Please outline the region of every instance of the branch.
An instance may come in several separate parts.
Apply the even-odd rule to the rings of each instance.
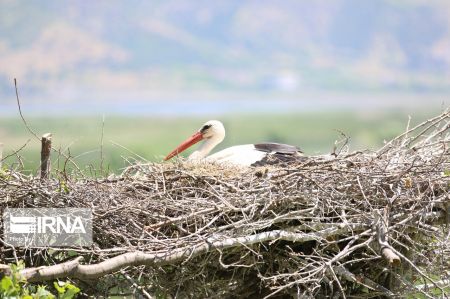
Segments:
[[[148,299],[154,299],[155,297],[151,295],[141,286],[131,277],[126,273],[124,272],[126,271],[121,270],[121,274],[128,280],[135,289],[141,293],[141,295]]]
[[[41,140],[38,136],[29,126],[22,113],[21,106],[18,93],[17,81],[15,77],[14,79],[15,91],[16,95],[16,99],[20,116],[24,124],[27,129],[36,139],[40,141]]]
[[[0,167],[2,166],[3,156],[3,150],[4,144],[0,142]]]
[[[29,139],[28,139],[25,144],[21,146],[21,147],[10,154],[4,157],[0,157],[0,164],[4,161],[10,157],[17,155],[20,151],[26,147],[31,140]],[[2,146],[3,148],[3,143]]]
[[[400,266],[401,262],[400,257],[392,251],[391,247],[388,242],[387,236],[389,223],[388,220],[388,216],[387,209],[385,209],[383,215],[378,211],[376,211],[375,216],[376,221],[377,231],[378,242],[380,246],[381,255],[388,261],[389,265],[394,266]]]
[[[78,278],[85,280],[95,279],[100,277],[120,270],[125,267],[131,266],[146,265],[157,266],[171,264],[198,256],[206,253],[214,249],[218,250],[235,247],[251,245],[257,243],[280,240],[295,242],[305,242],[313,240],[321,240],[343,230],[333,230],[328,229],[313,233],[296,233],[280,230],[276,230],[243,237],[231,238],[220,240],[210,238],[205,242],[191,247],[187,246],[183,248],[174,250],[170,252],[146,253],[139,251],[125,253],[96,264],[84,265],[80,264],[82,257],[78,257],[71,261],[55,265],[22,269],[20,273],[26,279],[31,282],[50,280],[66,277]],[[5,272],[5,265],[0,265],[0,270]]]
[[[341,276],[348,280],[362,285],[372,290],[374,290],[383,294],[386,296],[390,297],[394,297],[394,293],[382,286],[378,284],[366,277],[362,276],[358,276],[350,272],[349,270],[342,266],[335,266],[334,270],[336,274]]]

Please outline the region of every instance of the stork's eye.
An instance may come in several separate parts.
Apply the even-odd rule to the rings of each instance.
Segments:
[[[211,127],[213,125],[207,124],[209,125],[204,125],[200,130],[201,133],[203,133]]]

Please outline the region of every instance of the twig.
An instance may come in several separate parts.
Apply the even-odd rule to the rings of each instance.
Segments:
[[[143,287],[136,283],[136,281],[128,275],[125,271],[121,270],[121,274],[131,283],[133,287],[139,291],[145,298],[150,299],[154,299],[155,297],[149,294]]]
[[[16,155],[22,150],[26,147],[31,140],[29,138],[21,147],[10,154],[0,159],[0,162],[2,162],[8,159],[8,158]]]
[[[0,168],[2,167],[3,155],[3,150],[4,146],[3,143],[0,143]]]
[[[24,124],[27,129],[36,139],[40,141],[41,140],[38,136],[29,126],[22,113],[19,97],[18,92],[17,81],[15,77],[14,79],[15,91],[16,95],[16,99],[19,111],[20,116]]]
[[[349,270],[342,266],[337,266],[333,268],[337,275],[343,276],[346,279],[362,285],[372,290],[374,290],[381,293],[385,295],[385,296],[394,297],[395,294],[389,290],[382,286],[363,276],[357,276],[349,271]]]

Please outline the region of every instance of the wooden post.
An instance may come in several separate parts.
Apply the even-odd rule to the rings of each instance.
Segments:
[[[48,178],[50,174],[51,168],[51,162],[50,158],[51,150],[51,143],[52,135],[51,133],[47,133],[42,136],[41,141],[41,180],[44,180]]]

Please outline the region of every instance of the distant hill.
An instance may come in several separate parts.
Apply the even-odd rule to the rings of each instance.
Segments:
[[[12,94],[12,78],[17,77],[26,95],[57,100],[77,100],[116,97],[160,97],[201,92],[284,93],[291,94],[320,91],[373,92],[450,92],[450,2],[446,0],[381,0],[377,1],[335,0],[300,1],[296,0],[270,1],[259,0],[195,1],[180,0],[150,1],[28,1],[1,0],[0,5],[0,102]]]

